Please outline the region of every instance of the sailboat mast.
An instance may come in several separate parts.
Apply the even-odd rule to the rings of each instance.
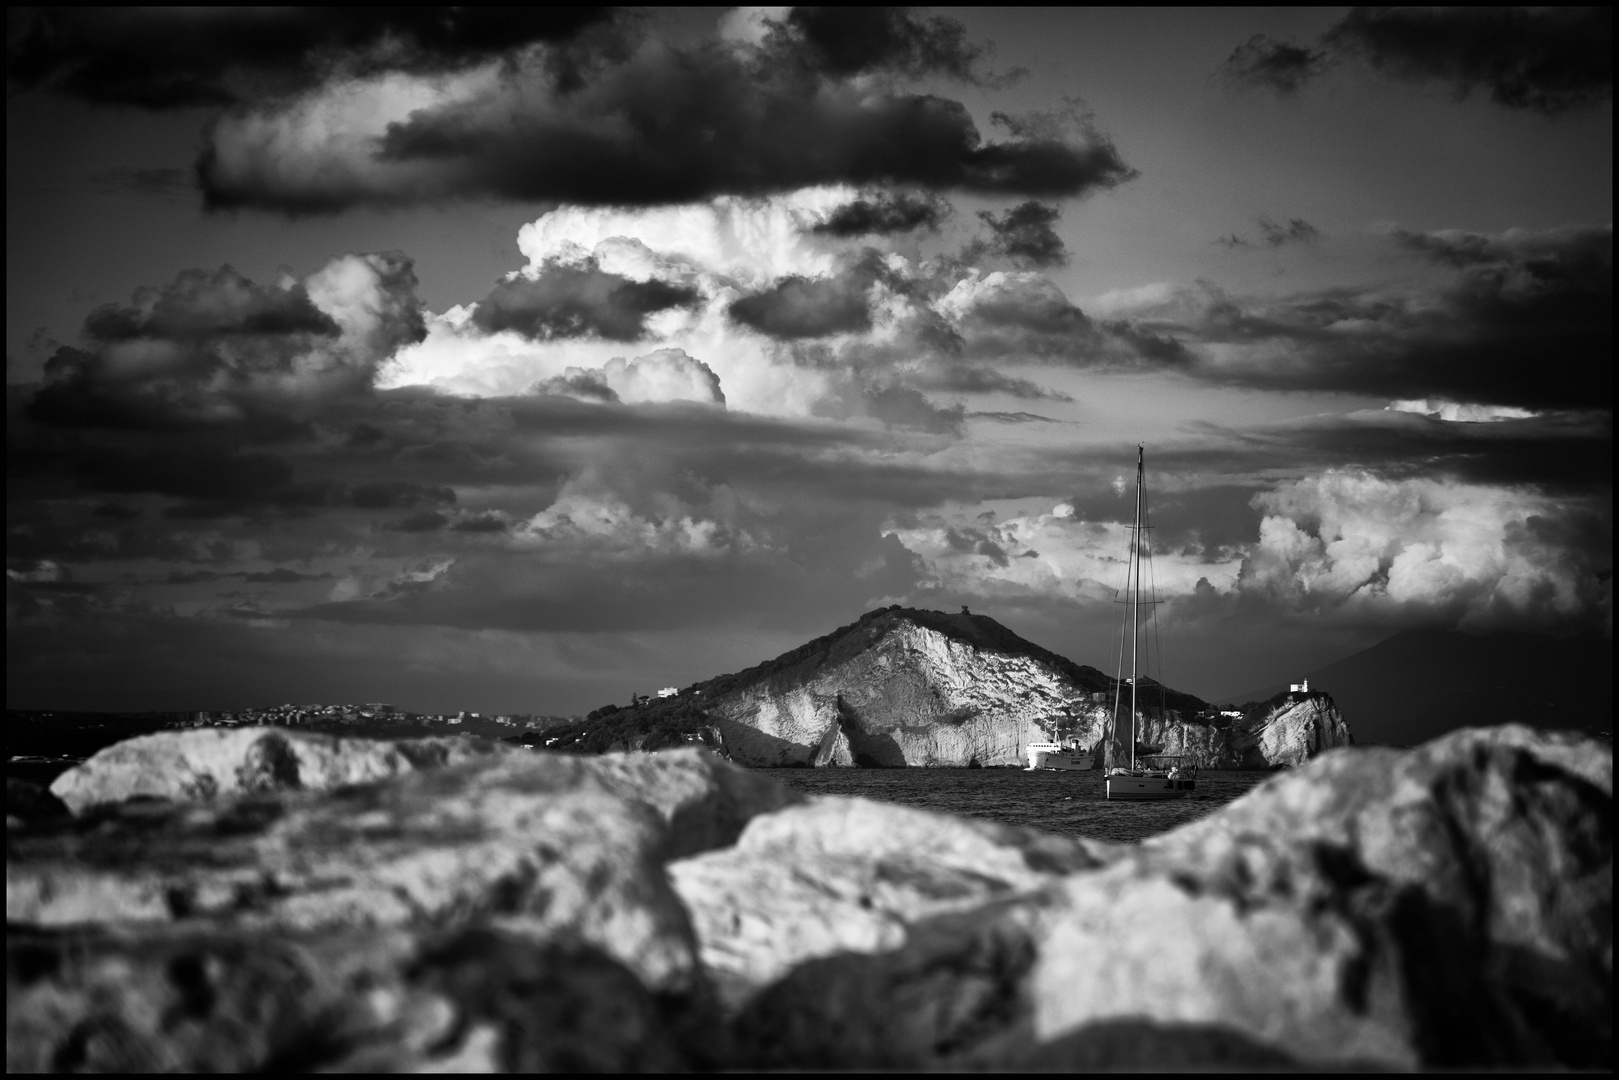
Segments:
[[[1131,614],[1131,672],[1130,769],[1135,770],[1136,745],[1135,718],[1137,714],[1138,680],[1137,648],[1139,637],[1139,621],[1141,558],[1144,476],[1144,444],[1138,444],[1138,470],[1136,494],[1136,516],[1133,547],[1134,585],[1129,599],[1132,603]]]

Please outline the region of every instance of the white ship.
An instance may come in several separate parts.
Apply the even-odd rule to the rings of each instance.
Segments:
[[[1027,748],[1028,765],[1026,771],[1045,770],[1092,770],[1094,761],[1092,753],[1056,743],[1030,743]]]
[[[1151,801],[1188,797],[1195,789],[1196,764],[1185,765],[1179,760],[1156,757],[1157,767],[1137,767],[1135,718],[1138,714],[1138,647],[1141,643],[1140,609],[1143,604],[1156,605],[1156,597],[1142,601],[1142,558],[1151,559],[1144,473],[1144,446],[1138,445],[1135,521],[1125,582],[1125,615],[1111,731],[1117,733],[1124,686],[1130,686],[1129,706],[1129,766],[1109,769],[1105,782],[1106,798],[1110,800]],[[1129,677],[1124,676],[1124,633],[1129,635]],[[1163,688],[1161,679],[1156,683],[1161,695]]]

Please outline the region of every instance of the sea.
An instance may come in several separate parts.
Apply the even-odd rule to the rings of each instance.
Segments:
[[[785,785],[812,795],[855,796],[1101,841],[1134,843],[1201,817],[1239,797],[1275,774],[1265,772],[1200,770],[1196,778],[1197,789],[1186,798],[1159,802],[1106,801],[1102,771],[1027,771],[1015,768],[926,768],[858,769],[761,769]]]

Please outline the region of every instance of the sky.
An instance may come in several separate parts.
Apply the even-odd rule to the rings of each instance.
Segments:
[[[1040,645],[1111,672],[1117,660],[1137,446],[1144,445],[1164,681],[1215,701],[1295,677],[1410,628],[1612,634],[1612,17],[1610,9],[42,9],[10,8],[7,71],[7,705],[130,711],[383,700],[408,709],[571,714],[752,665],[891,603],[988,615]]]

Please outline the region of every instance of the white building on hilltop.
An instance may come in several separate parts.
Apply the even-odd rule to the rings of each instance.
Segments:
[[[1310,692],[1308,680],[1307,678],[1300,683],[1290,684],[1290,693],[1303,693],[1307,694]]]
[[[678,688],[672,687],[659,689],[657,696],[660,698],[667,698],[677,696],[679,692]]]

